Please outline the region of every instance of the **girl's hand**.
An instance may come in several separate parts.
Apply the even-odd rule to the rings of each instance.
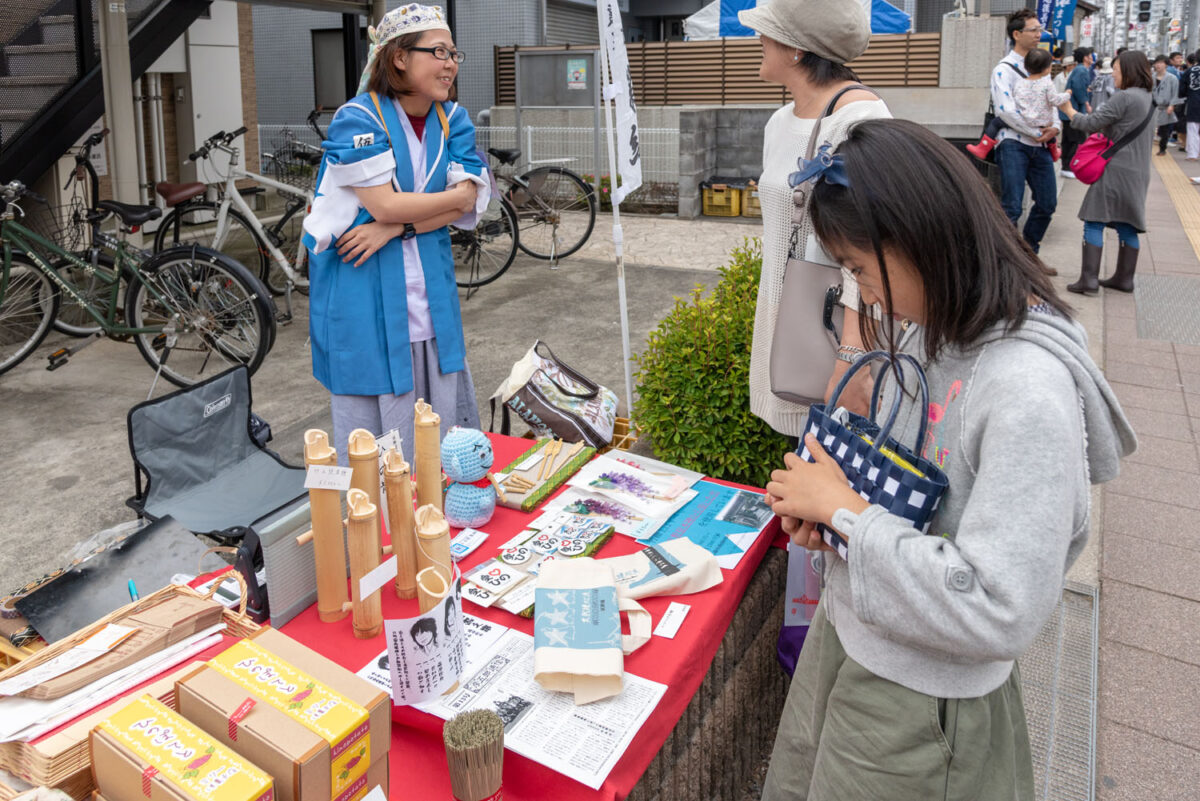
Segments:
[[[806,434],[805,444],[816,459],[815,463],[808,463],[792,452],[784,456],[786,469],[773,471],[766,491],[776,499],[771,508],[779,516],[832,525],[832,514],[842,507],[859,514],[869,506],[849,485],[838,463],[826,453],[812,434]]]
[[[371,222],[358,226],[337,239],[338,252],[345,264],[357,259],[352,266],[359,267],[389,241],[404,232],[404,225],[375,222]]]
[[[475,207],[478,188],[474,182],[469,180],[465,180],[452,187],[450,191],[458,193],[456,200],[458,210],[465,214],[471,212]]]
[[[839,405],[854,413],[864,416],[869,414],[873,382],[870,371],[866,369],[861,369],[852,378],[838,400]],[[830,401],[837,386],[846,371],[850,369],[851,364],[838,358],[826,388],[825,397],[826,402]]]
[[[808,521],[802,521],[792,517],[783,517],[781,521],[783,530],[789,535],[792,543],[811,551],[833,551],[833,549],[824,542],[820,534],[816,529],[816,524]]]

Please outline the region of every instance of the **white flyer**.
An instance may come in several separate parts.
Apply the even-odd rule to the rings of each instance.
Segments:
[[[583,706],[576,706],[569,694],[546,692],[533,679],[533,637],[514,630],[464,616],[464,628],[469,632],[483,625],[493,629],[469,634],[463,677],[457,690],[415,707],[445,720],[465,711],[488,708],[498,713],[505,724],[505,747],[597,790],[664,695],[667,686],[626,672],[624,690],[617,696]],[[380,671],[376,659],[358,674],[380,686]]]
[[[616,532],[637,539],[649,539],[666,521],[670,515],[661,518],[649,517],[610,498],[574,487],[570,487],[545,503],[543,517],[554,513],[567,512],[612,526]],[[681,496],[684,504],[694,496],[694,490],[686,490]],[[534,528],[542,517],[529,525]]]
[[[462,623],[464,655],[464,671],[469,669],[472,653],[481,653],[490,647],[508,628],[465,613],[462,616]],[[356,673],[361,678],[390,693],[392,689],[392,684],[387,650],[386,649]]]
[[[428,612],[413,618],[384,621],[389,662],[393,701],[394,705],[407,705],[434,698],[452,687],[462,674],[464,658],[463,618],[461,608],[461,597],[457,591],[448,595],[436,606]],[[455,581],[456,589],[461,585]]]
[[[613,500],[647,518],[668,518],[683,505],[680,499],[690,485],[686,478],[676,475],[661,475],[648,472],[638,467],[620,462],[604,454],[585,464],[568,482],[568,486],[602,495]]]

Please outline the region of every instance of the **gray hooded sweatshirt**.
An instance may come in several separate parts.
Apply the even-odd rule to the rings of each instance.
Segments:
[[[925,536],[876,504],[858,515],[842,509],[834,517],[835,526],[849,536],[848,560],[826,553],[826,588],[821,602],[848,655],[875,674],[922,693],[945,698],[981,697],[1000,686],[1009,676],[1015,659],[1026,651],[1059,601],[1066,571],[1082,550],[1088,535],[1090,485],[1115,478],[1121,457],[1134,451],[1137,440],[1108,383],[1088,354],[1085,331],[1077,323],[1052,314],[1031,312],[1022,328],[1006,334],[999,325],[968,349],[949,347],[926,370],[929,387],[930,430],[915,450],[944,469],[950,484]],[[918,433],[918,402],[906,396],[892,436],[911,448]],[[922,331],[916,326],[900,348],[925,364]],[[890,409],[896,385],[892,380],[884,387],[881,409]]]

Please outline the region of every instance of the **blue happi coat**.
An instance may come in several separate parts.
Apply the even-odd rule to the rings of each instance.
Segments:
[[[396,236],[359,267],[343,262],[336,249],[337,236],[374,218],[359,204],[351,186],[378,174],[383,166],[393,165],[393,186],[404,192],[423,191],[433,193],[444,191],[449,164],[456,161],[471,175],[482,175],[486,168],[475,150],[475,132],[467,111],[453,102],[442,103],[449,125],[448,138],[432,104],[425,125],[426,179],[425,187],[415,187],[408,141],[392,100],[381,96],[378,109],[368,93],[355,97],[340,108],[329,125],[312,211],[306,219],[304,240],[310,259],[310,333],[314,376],[333,394],[374,395],[389,394],[402,395],[414,390],[409,334],[403,244]],[[448,227],[416,235],[442,374],[464,370],[463,332]]]

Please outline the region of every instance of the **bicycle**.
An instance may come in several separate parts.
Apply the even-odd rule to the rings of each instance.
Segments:
[[[275,323],[271,301],[260,281],[239,264],[214,251],[192,245],[149,254],[128,245],[126,236],[162,214],[159,208],[102,200],[88,218],[100,246],[111,247],[113,266],[86,261],[17,221],[26,215],[19,203],[24,197],[45,204],[44,200],[16,180],[0,188],[0,248],[0,373],[7,372],[30,355],[44,341],[64,299],[86,312],[100,329],[85,344],[59,349],[49,356],[48,370],[61,368],[73,354],[105,335],[112,338],[132,337],[142,356],[156,371],[152,392],[160,375],[178,386],[188,386],[204,378],[215,355],[217,371],[241,362],[253,373],[261,364],[274,339]],[[86,291],[50,263],[55,258],[98,280],[108,289],[103,307],[91,302]],[[120,219],[118,238],[100,231],[100,224],[110,213]],[[118,295],[123,281],[125,288],[122,320],[118,320]]]
[[[492,170],[492,176],[504,184],[504,191],[498,194],[493,180],[493,200],[472,231],[451,227],[451,242],[454,249],[457,285],[471,291],[496,280],[510,267],[518,248],[534,258],[549,260],[553,263],[576,252],[584,245],[594,229],[597,209],[596,191],[577,174],[562,166],[541,166],[516,177]],[[489,148],[487,152],[504,165],[514,165],[521,155],[520,149]]]
[[[301,241],[303,218],[313,199],[312,191],[239,168],[240,150],[231,143],[247,131],[244,126],[230,133],[219,131],[188,157],[189,161],[198,162],[208,158],[213,150],[226,153],[230,159],[219,201],[206,200],[207,187],[203,183],[179,184],[159,184],[157,190],[172,209],[164,218],[155,236],[154,251],[183,244],[198,244],[223,253],[239,261],[262,280],[272,294],[286,296],[286,312],[280,316],[280,323],[292,320],[291,290],[307,291],[308,281],[304,275],[307,253]],[[264,226],[238,190],[236,181],[250,179],[275,190],[289,199],[280,217],[269,228]],[[320,153],[310,154],[314,166],[319,163]]]

